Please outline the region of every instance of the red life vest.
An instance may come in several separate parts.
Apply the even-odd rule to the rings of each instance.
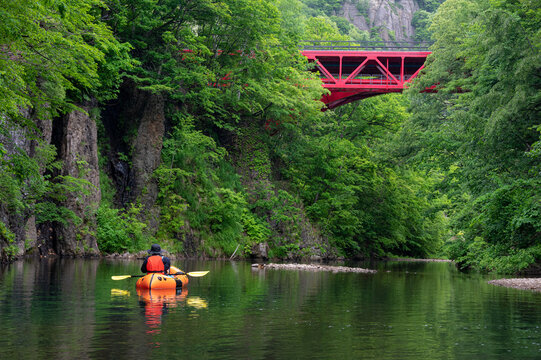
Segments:
[[[150,256],[147,260],[146,268],[148,273],[155,273],[159,272],[163,273],[165,269],[164,268],[164,264],[161,256],[157,255],[152,255],[154,256]]]

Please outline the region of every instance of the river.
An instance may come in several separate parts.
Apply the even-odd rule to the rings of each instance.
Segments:
[[[254,271],[248,262],[208,261],[180,261],[173,264],[187,271],[211,270],[207,276],[191,279],[187,287],[180,292],[150,296],[136,293],[135,278],[113,282],[111,275],[138,274],[141,261],[127,260],[25,259],[0,269],[0,359],[394,359],[541,359],[541,293],[498,287],[486,283],[495,276],[459,273],[451,263],[390,262],[348,265],[368,267],[379,270],[374,274],[316,272],[266,269]]]

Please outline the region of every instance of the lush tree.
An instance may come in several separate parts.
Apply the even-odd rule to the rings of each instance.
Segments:
[[[421,145],[419,149],[410,148],[418,159],[426,159],[446,175],[442,187],[453,197],[455,220],[455,235],[449,243],[450,254],[467,266],[504,271],[520,270],[540,260],[538,251],[534,250],[539,237],[540,223],[538,157],[531,153],[540,137],[536,129],[539,125],[541,106],[540,48],[541,40],[539,29],[541,22],[539,7],[530,1],[515,1],[507,2],[482,0],[472,1],[450,0],[442,4],[434,17],[432,28],[435,44],[425,72],[413,90],[417,92],[428,85],[438,84],[438,94],[431,100],[422,100],[423,96],[415,95],[416,105],[407,136],[415,136]],[[520,261],[508,260],[514,265],[504,266],[506,257],[521,251]]]
[[[340,251],[347,256],[378,257],[390,255],[425,256],[436,253],[445,228],[441,210],[434,207],[429,198],[432,184],[412,170],[394,169],[386,159],[388,151],[384,145],[387,137],[394,133],[407,118],[406,105],[399,95],[373,98],[326,112],[326,116],[315,124],[290,130],[290,135],[278,138],[277,154],[286,166],[283,170],[283,175],[302,199],[307,212],[311,219],[318,223]]]
[[[129,61],[126,56],[127,45],[120,44],[113,36],[111,32],[96,16],[96,10],[104,6],[100,0],[86,0],[76,3],[41,1],[17,1],[5,0],[0,7],[0,15],[3,19],[0,25],[0,113],[10,120],[22,119],[20,109],[32,109],[40,117],[49,118],[70,107],[73,101],[82,101],[85,94],[102,98],[109,98],[113,96],[122,68],[129,67]]]
[[[428,29],[431,22],[432,14],[424,10],[420,10],[415,12],[411,21],[412,25],[415,29],[415,41],[423,41],[427,42],[430,41],[430,33]]]
[[[336,23],[332,21],[327,17],[323,16],[317,17],[312,17],[307,20],[305,34],[306,40],[317,40],[328,41],[345,40],[349,40],[348,36],[341,33]]]
[[[314,13],[310,15],[317,16],[323,14],[330,16],[332,15],[336,15],[336,13],[342,6],[342,0],[302,0]]]
[[[171,129],[164,143],[162,165],[154,174],[159,186],[159,204],[163,210],[157,236],[163,239],[177,239],[172,248],[188,251],[202,250],[183,248],[187,234],[196,234],[208,255],[230,255],[241,242],[247,249],[252,241],[264,241],[268,236],[268,225],[252,212],[225,150],[225,146],[234,147],[230,139],[245,137],[247,124],[259,124],[255,127],[267,137],[263,125],[266,121],[285,124],[320,116],[322,104],[318,101],[323,91],[318,80],[307,69],[307,62],[297,49],[304,30],[296,21],[295,10],[300,3],[278,3],[286,14],[283,18],[273,2],[265,0],[228,0],[224,1],[164,1],[156,3],[125,1],[112,2],[106,18],[116,35],[132,44],[132,54],[141,64],[129,75],[141,89],[162,93],[168,100],[167,116]]]

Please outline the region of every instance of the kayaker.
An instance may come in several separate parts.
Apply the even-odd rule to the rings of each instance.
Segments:
[[[150,250],[147,251],[150,255],[146,257],[141,267],[141,271],[145,273],[162,273],[167,274],[169,270],[170,266],[170,259],[167,257],[162,255],[161,247],[157,244],[152,244]]]

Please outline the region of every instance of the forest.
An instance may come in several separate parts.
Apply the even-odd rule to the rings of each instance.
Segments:
[[[186,257],[225,258],[260,257],[287,260],[381,259],[395,257],[452,259],[460,269],[503,273],[540,272],[541,256],[541,2],[533,0],[416,0],[412,23],[415,33],[409,40],[431,42],[430,55],[420,76],[404,93],[376,96],[326,111],[320,99],[326,92],[314,68],[299,52],[306,40],[396,40],[396,31],[380,27],[362,31],[340,15],[342,0],[3,0],[0,6],[0,185],[0,249],[4,263],[25,255],[91,256],[142,252],[157,242],[171,253]],[[370,0],[352,0],[358,13],[368,18]],[[420,91],[436,83],[436,93]],[[396,13],[403,4],[390,1]]]

